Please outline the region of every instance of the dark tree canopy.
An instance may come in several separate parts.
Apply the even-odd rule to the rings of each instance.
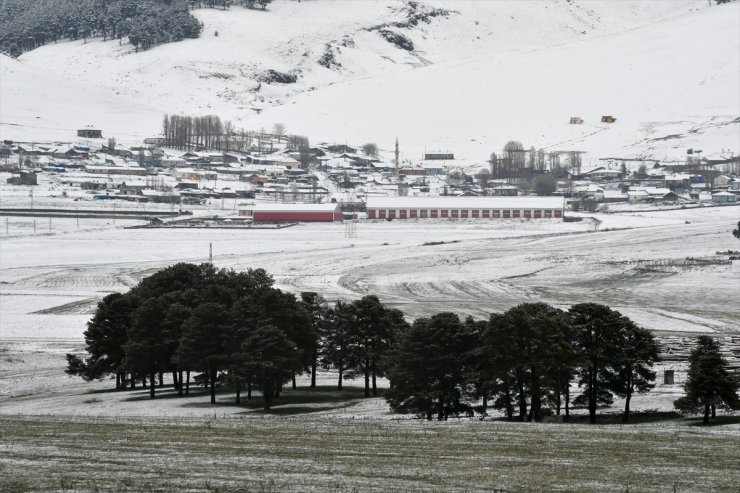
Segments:
[[[46,44],[67,39],[71,40],[101,37],[105,40],[127,38],[135,48],[148,48],[154,45],[189,38],[198,38],[202,24],[189,13],[189,3],[184,0],[4,0],[0,4],[0,49],[13,56]]]
[[[475,339],[466,325],[462,323],[457,315],[452,313],[440,313],[429,318],[417,319],[401,337],[393,351],[387,375],[391,386],[386,398],[392,409],[398,412],[410,412],[424,416],[430,421],[435,414],[439,421],[465,410],[463,399],[468,391],[466,379],[466,356],[471,349]]]
[[[691,351],[689,358],[689,369],[687,379],[684,385],[685,396],[676,400],[674,404],[677,409],[689,413],[703,413],[703,423],[709,423],[710,411],[719,406],[723,406],[732,409],[740,409],[740,398],[738,394],[740,387],[740,380],[728,370],[727,360],[722,356],[720,344],[709,336],[699,336],[696,348]]]

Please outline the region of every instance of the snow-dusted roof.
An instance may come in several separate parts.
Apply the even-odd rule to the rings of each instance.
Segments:
[[[384,209],[421,209],[425,208],[450,209],[518,209],[522,208],[543,209],[563,209],[565,200],[561,197],[443,197],[369,197],[367,201],[367,208]]]
[[[256,212],[332,212],[339,211],[339,205],[335,203],[321,204],[289,203],[260,203],[248,208]]]

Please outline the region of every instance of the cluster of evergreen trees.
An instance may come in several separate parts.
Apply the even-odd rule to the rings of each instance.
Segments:
[[[630,400],[634,394],[645,392],[654,386],[655,373],[650,369],[659,358],[659,348],[651,333],[607,306],[591,303],[574,305],[566,312],[543,303],[530,303],[517,306],[501,314],[491,314],[489,321],[461,320],[454,313],[441,313],[428,318],[417,319],[394,347],[387,372],[391,385],[387,398],[395,410],[416,413],[440,420],[462,412],[472,412],[471,404],[482,400],[482,413],[490,404],[504,412],[509,419],[539,421],[548,411],[569,416],[571,383],[576,381],[583,391],[572,404],[588,406],[591,423],[595,422],[597,406],[612,403],[615,394],[626,398],[624,420],[628,420]]]
[[[158,382],[161,387],[164,373],[171,373],[175,388],[180,396],[189,392],[191,372],[197,372],[211,392],[211,402],[215,404],[216,386],[224,382],[233,386],[239,404],[241,389],[245,385],[250,398],[253,384],[260,386],[266,410],[270,408],[273,398],[279,395],[284,384],[294,380],[297,374],[311,372],[311,386],[315,387],[317,366],[333,367],[339,371],[339,390],[345,378],[364,377],[366,396],[377,393],[377,378],[383,375],[382,358],[396,337],[406,326],[402,312],[384,307],[373,295],[351,303],[338,303],[331,308],[316,293],[303,293],[300,299],[273,287],[273,279],[262,269],[239,272],[214,268],[211,264],[194,265],[181,263],[162,270],[144,279],[128,292],[108,295],[100,303],[85,332],[87,356],[84,360],[69,353],[67,372],[91,380],[115,374],[117,388],[135,387],[137,381],[148,383],[152,399]]]
[[[510,420],[539,421],[548,414],[569,416],[571,405],[588,407],[590,422],[595,423],[598,406],[611,404],[615,395],[625,399],[623,420],[629,420],[631,397],[654,388],[655,374],[651,367],[659,360],[659,347],[652,334],[603,304],[583,303],[564,311],[543,303],[526,303],[490,316],[489,320],[462,319],[447,311],[407,324],[401,311],[385,307],[375,296],[329,305],[317,293],[302,293],[300,298],[273,287],[274,281],[262,268],[240,272],[216,268],[211,264],[178,263],[141,280],[130,292],[107,295],[100,303],[85,332],[87,358],[69,354],[67,372],[91,380],[116,375],[116,389],[134,388],[138,381],[148,385],[152,399],[168,372],[179,395],[188,394],[192,371],[210,391],[211,403],[215,403],[217,385],[233,387],[238,405],[243,387],[250,399],[253,384],[260,388],[266,410],[288,382],[296,386],[296,375],[308,373],[315,388],[317,367],[332,368],[338,373],[337,389],[341,390],[344,379],[363,378],[366,397],[378,394],[377,378],[386,377],[391,385],[384,395],[393,410],[439,420],[462,414],[486,413],[489,406],[502,411]],[[690,359],[691,367],[686,385],[687,395],[675,403],[683,411],[705,410],[705,417],[719,405],[737,408],[738,379],[728,373],[717,342],[704,336]],[[571,402],[570,388],[575,382],[582,390]]]
[[[190,38],[198,38],[202,28],[200,22],[189,13],[191,2],[184,0],[1,0],[0,5],[0,50],[14,57],[24,52],[49,43],[67,39],[74,40],[101,36],[104,40],[127,38],[136,49],[140,47],[145,49],[158,44]]]

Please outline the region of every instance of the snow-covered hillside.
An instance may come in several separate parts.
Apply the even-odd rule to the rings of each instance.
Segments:
[[[740,74],[740,3],[709,7],[706,0],[643,1],[639,0],[470,1],[330,0],[276,0],[266,12],[233,7],[228,11],[205,9],[194,13],[205,25],[202,37],[135,53],[129,44],[102,40],[66,42],[43,47],[22,55],[19,61],[0,58],[0,132],[4,138],[70,138],[78,127],[93,123],[120,140],[157,134],[163,113],[203,114],[215,113],[249,129],[267,128],[282,121],[291,133],[307,134],[314,140],[359,143],[373,141],[388,149],[398,136],[405,158],[418,159],[425,148],[449,150],[465,163],[481,162],[511,139],[546,150],[585,150],[592,159],[610,156],[682,157],[688,147],[701,147],[707,153],[740,152]],[[264,80],[269,70],[296,76],[296,83],[269,83]],[[415,49],[405,50],[386,39],[399,35]],[[609,113],[618,118],[615,124],[600,124],[600,117]],[[571,115],[583,117],[584,125],[568,125]]]

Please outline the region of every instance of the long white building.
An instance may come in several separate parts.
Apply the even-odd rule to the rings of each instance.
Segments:
[[[483,220],[504,219],[562,219],[564,212],[564,199],[559,197],[443,197],[368,197],[367,202],[367,219],[479,219]]]

